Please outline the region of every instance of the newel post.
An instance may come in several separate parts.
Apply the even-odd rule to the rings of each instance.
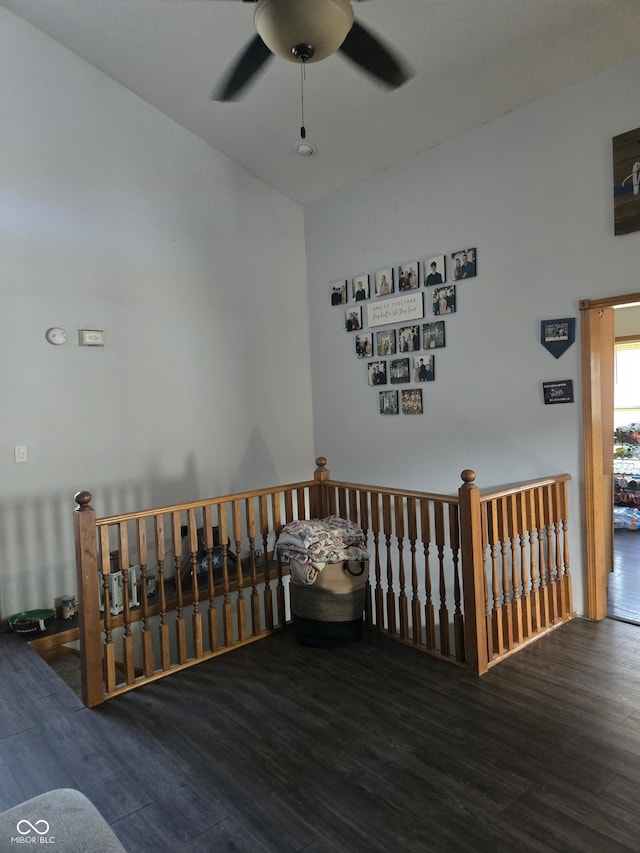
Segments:
[[[81,491],[75,494],[76,508],[74,514],[77,586],[80,639],[80,651],[83,701],[88,708],[104,702],[103,668],[102,663],[102,643],[99,604],[99,582],[96,539],[95,513],[90,504],[92,497],[89,491]]]
[[[330,478],[330,473],[326,468],[327,461],[325,457],[317,457],[316,462],[316,468],[314,474],[314,478],[316,482],[312,490],[310,505],[310,509],[312,518],[325,518],[329,515],[328,506],[327,493],[325,484]]]
[[[467,668],[478,676],[488,671],[488,663],[485,590],[485,581],[482,539],[480,496],[479,489],[474,484],[476,473],[468,468],[461,472],[463,484],[459,489],[460,536],[461,544],[465,639],[465,653]]]

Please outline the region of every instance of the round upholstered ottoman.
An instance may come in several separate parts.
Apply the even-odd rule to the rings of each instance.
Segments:
[[[369,565],[368,561],[354,562],[346,561],[325,566],[312,584],[301,583],[294,578],[301,573],[292,571],[292,580],[290,585],[292,614],[296,638],[302,644],[320,648],[334,647],[360,639],[362,635],[363,617]]]

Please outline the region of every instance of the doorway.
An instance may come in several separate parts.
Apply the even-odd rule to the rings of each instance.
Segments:
[[[598,300],[584,300],[580,302],[582,350],[582,383],[584,470],[584,504],[587,569],[587,617],[600,620],[607,616],[610,573],[614,567],[613,511],[614,379],[615,310],[640,305],[640,292]]]
[[[613,463],[614,495],[613,570],[608,579],[607,613],[609,617],[640,625],[640,305],[615,309],[615,357],[614,432],[615,449]]]

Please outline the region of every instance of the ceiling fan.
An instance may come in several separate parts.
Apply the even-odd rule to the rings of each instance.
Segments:
[[[381,84],[390,89],[398,88],[414,75],[410,68],[376,36],[356,21],[351,0],[242,0],[255,3],[254,22],[256,33],[246,45],[212,93],[212,100],[223,101],[237,100],[247,85],[253,81],[275,54],[288,61],[306,64],[320,61],[338,51]]]

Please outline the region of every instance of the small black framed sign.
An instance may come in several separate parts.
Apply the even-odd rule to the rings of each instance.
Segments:
[[[559,358],[575,341],[575,318],[563,318],[559,319],[543,320],[541,323],[541,343],[555,358]]]
[[[551,404],[570,403],[574,403],[573,380],[557,380],[557,381],[542,382],[543,387],[544,401],[545,405]]]

